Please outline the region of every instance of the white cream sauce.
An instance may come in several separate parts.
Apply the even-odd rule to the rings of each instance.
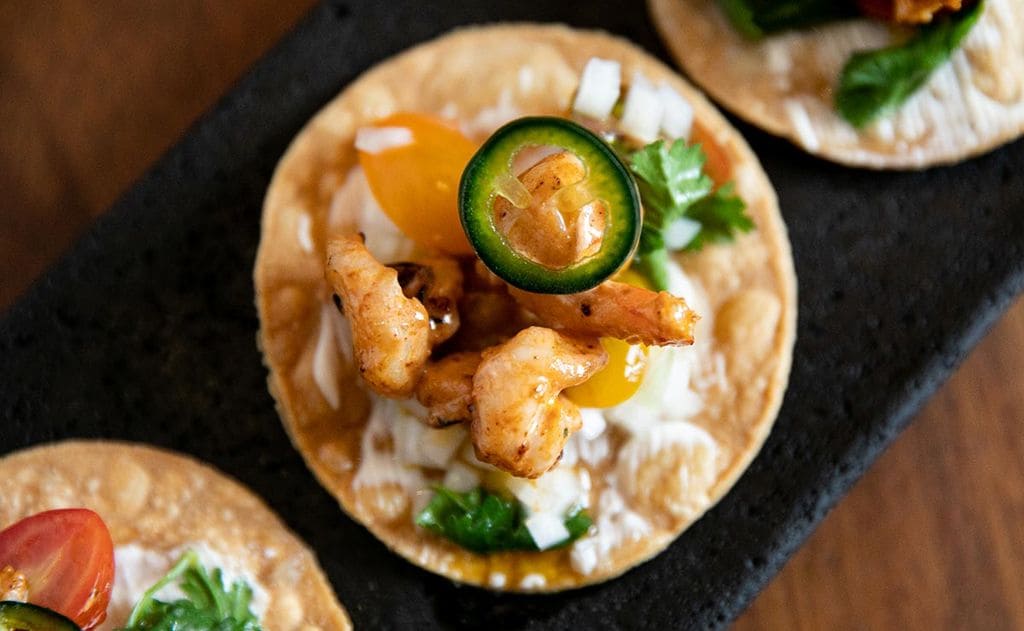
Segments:
[[[333,409],[338,409],[340,405],[339,378],[340,366],[338,347],[335,341],[335,327],[332,323],[332,317],[333,305],[323,304],[321,308],[319,332],[313,358],[313,378],[322,396]]]

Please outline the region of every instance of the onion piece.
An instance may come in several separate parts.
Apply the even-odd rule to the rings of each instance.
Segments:
[[[658,87],[658,95],[663,107],[663,112],[660,127],[662,133],[670,139],[680,138],[688,141],[691,133],[694,116],[693,108],[684,98],[668,85],[663,84]]]
[[[570,536],[569,530],[565,527],[563,519],[556,514],[549,512],[540,512],[529,517],[524,523],[538,549],[545,550],[567,540]]]
[[[649,143],[657,140],[664,110],[664,106],[657,90],[640,72],[635,73],[626,98],[620,123],[620,127],[624,133],[644,143]]]
[[[573,110],[581,114],[601,120],[605,119],[610,115],[619,96],[621,84],[621,67],[619,63],[594,57],[589,60],[583,70],[573,105]]]
[[[670,250],[680,250],[690,243],[697,235],[701,229],[701,223],[685,217],[681,217],[669,223],[663,233],[663,236],[666,248]]]

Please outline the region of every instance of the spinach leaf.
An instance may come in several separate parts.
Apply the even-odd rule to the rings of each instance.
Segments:
[[[416,517],[416,524],[448,539],[465,548],[480,553],[510,550],[534,550],[538,549],[525,525],[526,514],[517,500],[505,498],[481,488],[462,493],[438,485],[431,501]],[[554,547],[564,546],[584,535],[593,523],[584,510],[578,509],[566,518],[565,525],[570,534],[566,540]]]
[[[855,16],[857,12],[855,3],[849,0],[719,0],[719,6],[739,32],[750,39],[755,39],[784,30],[808,27],[822,23]]]
[[[841,116],[857,128],[861,128],[877,118],[899,106],[925,83],[934,71],[947,61],[979,19],[984,3],[980,1],[972,8],[940,18],[920,28],[915,35],[901,45],[856,53],[846,63],[841,74],[834,104]]]
[[[249,609],[252,597],[251,587],[237,580],[228,590],[224,587],[221,569],[215,569],[209,573],[202,565],[195,551],[188,551],[165,576],[147,591],[135,606],[123,631],[260,631],[260,626],[255,616]],[[164,602],[155,598],[156,593],[166,586],[176,582],[186,597],[172,602]]]
[[[643,225],[634,264],[639,272],[645,275],[655,290],[666,290],[668,285],[667,268],[670,250],[698,250],[706,243],[729,241],[736,232],[746,232],[753,229],[753,223],[745,213],[745,203],[734,194],[731,186],[727,185],[713,192],[713,181],[703,172],[706,156],[699,145],[688,145],[681,139],[669,145],[659,140],[636,151],[629,157],[629,167],[636,177],[644,210]],[[696,231],[687,231],[682,243],[669,237],[672,228],[683,221],[698,224]]]

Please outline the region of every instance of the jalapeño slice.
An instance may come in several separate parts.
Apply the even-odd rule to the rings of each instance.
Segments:
[[[530,292],[558,294],[577,293],[594,287],[615,273],[630,260],[638,243],[642,222],[640,199],[635,182],[626,167],[610,147],[594,133],[569,120],[552,117],[526,117],[507,123],[488,139],[469,162],[462,176],[459,193],[460,218],[467,236],[479,257],[488,268],[511,285]],[[562,210],[586,212],[599,232],[589,248],[581,248],[578,256],[572,251],[569,259],[556,264],[527,252],[499,225],[501,213],[495,210],[498,203],[524,214],[545,206],[536,206],[531,193],[513,171],[513,165],[522,150],[532,150],[570,154],[581,166],[582,179],[565,187],[564,203],[579,206]],[[518,231],[551,250],[561,248],[560,244],[544,243],[545,239],[555,240],[559,235],[545,233],[542,221]],[[570,239],[588,231],[571,229],[572,221],[581,221],[579,213],[565,220],[571,226],[564,233]],[[558,190],[550,198],[560,195]]]
[[[48,609],[31,604],[13,601],[0,602],[0,631],[80,631],[79,627],[69,619],[58,613]]]

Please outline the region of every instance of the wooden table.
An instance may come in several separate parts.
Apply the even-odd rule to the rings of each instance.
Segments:
[[[0,152],[0,308],[10,305],[31,281],[163,151],[308,9],[311,0],[250,0],[244,4],[187,0],[159,4],[108,0],[104,2],[0,3],[0,121],[4,121]],[[1024,629],[1024,352],[1024,301],[1019,301],[919,416],[737,623],[736,629],[830,630],[863,629]]]

